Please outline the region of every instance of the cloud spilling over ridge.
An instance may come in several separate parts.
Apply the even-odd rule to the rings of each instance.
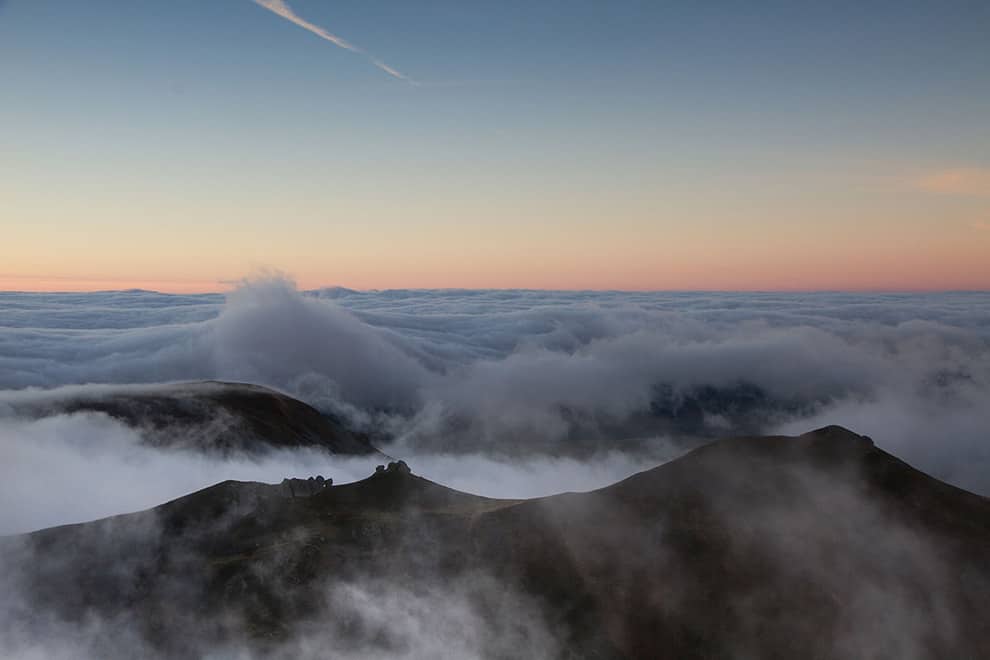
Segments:
[[[0,501],[18,504],[0,508],[0,535],[23,532],[50,526],[93,519],[152,507],[210,484],[227,479],[280,481],[283,477],[298,474],[308,476],[320,471],[341,481],[350,481],[364,476],[373,466],[372,461],[354,459],[329,462],[326,454],[315,451],[276,452],[263,458],[211,458],[178,451],[164,452],[140,444],[139,431],[102,414],[78,413],[48,417],[38,420],[0,419],[0,441],[4,449],[4,461],[0,473]]]
[[[134,293],[138,306],[129,312],[135,319],[145,314],[158,321],[152,326],[97,328],[103,307],[89,310],[84,302],[79,304],[79,314],[93,314],[91,318],[76,318],[66,323],[61,315],[46,319],[47,310],[29,310],[18,324],[16,307],[13,314],[13,326],[0,329],[0,388],[47,387],[72,383],[110,383],[159,382],[216,378],[271,385],[291,392],[309,388],[316,397],[314,379],[327,389],[325,395],[364,407],[408,405],[425,370],[414,354],[416,348],[386,330],[369,327],[344,308],[300,295],[287,280],[272,279],[250,283],[229,294],[225,306],[213,304],[212,317],[200,321],[201,308],[191,318],[184,303],[172,309],[141,308],[144,293]],[[56,327],[30,327],[32,317]]]
[[[662,437],[691,435],[701,438],[742,432],[803,431],[828,423],[842,424],[873,436],[879,445],[958,485],[989,493],[990,365],[990,295],[978,293],[916,294],[754,294],[510,291],[407,291],[355,292],[343,288],[299,293],[287,279],[250,280],[227,296],[170,296],[147,292],[83,294],[0,294],[0,388],[51,387],[74,383],[126,383],[208,379],[248,381],[274,387],[391,438],[394,455],[482,453],[495,460],[527,455],[587,456],[602,451],[639,450]]]
[[[33,419],[0,417],[0,442],[4,459],[0,465],[0,501],[18,505],[0,507],[0,536],[146,509],[226,479],[277,483],[287,476],[306,477],[321,474],[339,484],[362,479],[373,473],[378,458],[332,456],[312,448],[280,449],[261,455],[212,455],[180,450],[161,450],[140,441],[142,432],[102,413],[72,413]],[[418,454],[407,457],[416,470],[441,484],[490,497],[514,498],[543,496],[565,491],[581,491],[602,487],[653,465],[648,459],[611,451],[593,462],[537,456],[514,461],[500,460],[480,455]],[[110,396],[115,388],[102,388]]]
[[[258,5],[293,23],[298,26],[341,48],[364,56],[376,67],[393,77],[407,82],[414,85],[418,83],[362,49],[331,33],[325,29],[300,17],[293,11],[285,0],[252,0]]]

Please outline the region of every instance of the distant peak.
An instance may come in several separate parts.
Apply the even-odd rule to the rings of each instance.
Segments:
[[[858,434],[844,427],[837,425],[828,425],[800,435],[801,438],[816,439],[840,440],[853,441],[866,444],[871,447],[874,445],[871,437]]]

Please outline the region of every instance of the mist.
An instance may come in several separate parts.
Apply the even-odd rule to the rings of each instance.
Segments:
[[[228,295],[175,296],[143,291],[78,294],[0,294],[0,501],[0,536],[143,511],[225,480],[269,483],[321,474],[338,485],[365,479],[387,457],[335,455],[319,448],[263,446],[252,451],[214,451],[209,439],[237,424],[228,410],[154,426],[98,411],[66,411],[66,400],[125,400],[123,395],[184,396],[183,383],[208,379],[259,384],[298,398],[364,435],[388,457],[405,460],[416,474],[459,491],[512,501],[603,488],[726,435],[797,434],[834,423],[849,427],[927,473],[979,493],[990,493],[990,294],[706,294],[514,291],[298,291],[288,279],[247,280]],[[214,658],[297,657],[508,658],[524,647],[535,657],[554,657],[583,642],[561,639],[547,602],[484,568],[459,573],[464,550],[440,513],[421,520],[414,511],[395,518],[370,514],[335,541],[315,528],[275,533],[267,550],[221,589],[224,625],[250,625],[249,617],[273,607],[299,613],[279,637],[245,644],[220,637],[175,602],[201,602],[205,565],[192,536],[164,527],[157,509],[66,532],[113,560],[108,580],[126,596],[160,561],[157,548],[172,548],[160,589],[140,620],[92,613],[78,618],[38,618],[36,579],[58,584],[85,559],[57,548],[39,554],[44,536],[1,538],[0,622],[7,634],[0,648],[9,658],[182,656],[182,643]],[[931,643],[952,646],[953,566],[946,564],[936,537],[922,537],[869,494],[859,476],[780,468],[778,485],[794,495],[736,502],[736,494],[759,493],[731,460],[716,461],[701,482],[719,522],[744,554],[775,567],[769,585],[754,584],[745,597],[727,602],[722,615],[733,627],[738,653],[756,655],[764,642],[764,609],[776,607],[779,580],[808,581],[844,603],[832,649],[842,655],[896,649],[900,657],[924,657]],[[627,590],[659,570],[666,616],[693,618],[693,593],[710,573],[690,574],[694,553],[681,554],[661,521],[642,524],[623,507],[594,495],[589,500],[556,499],[529,519],[538,558],[542,542],[573,531],[588,542],[577,565],[606,565],[609,557],[623,557],[617,583]],[[208,528],[217,540],[256,517],[278,526],[281,496],[245,484],[226,515]],[[356,553],[366,545],[396,553],[366,574],[309,575],[316,556],[331,567],[339,547]],[[143,626],[163,616],[190,637],[168,637],[166,652]],[[290,593],[300,575],[308,575],[305,591],[266,603],[237,596]],[[506,536],[495,513],[485,518],[496,540]],[[839,573],[824,569],[837,555],[843,563]],[[493,543],[481,528],[471,543]],[[505,549],[499,540],[488,547],[499,557]]]
[[[0,501],[14,504],[0,509],[0,536],[147,509],[221,481],[231,480],[279,483],[283,478],[321,475],[341,484],[363,479],[373,473],[381,458],[332,456],[319,449],[305,448],[273,450],[260,455],[202,453],[189,448],[164,449],[148,445],[140,435],[147,431],[132,427],[102,413],[57,414],[37,419],[7,418],[0,421],[0,440],[5,452],[0,474]],[[594,461],[535,456],[510,461],[479,454],[398,453],[393,447],[384,449],[405,458],[418,473],[444,485],[475,494],[510,499],[543,496],[566,491],[584,491],[602,487],[655,464],[651,458],[616,451],[602,454]]]
[[[629,454],[628,466],[649,464],[670,455],[669,438],[705,439],[743,433],[798,432],[835,422],[871,435],[878,445],[959,486],[989,493],[990,363],[990,295],[982,293],[897,294],[663,293],[428,290],[354,291],[343,288],[301,292],[285,277],[266,277],[245,281],[228,295],[171,295],[142,291],[77,294],[0,293],[0,402],[71,384],[127,384],[219,379],[263,384],[297,397],[370,433],[397,454],[422,467],[420,456],[438,456],[437,466],[457,454],[491,461],[492,469],[521,460],[564,458],[578,464],[592,456]],[[5,429],[5,445],[23,442],[26,426]],[[474,491],[461,475],[486,470],[451,470],[459,486]]]

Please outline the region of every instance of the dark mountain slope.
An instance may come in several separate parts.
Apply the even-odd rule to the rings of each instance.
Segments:
[[[880,450],[867,439],[835,426],[796,438],[775,437],[725,440],[599,491],[530,501],[485,517],[489,538],[511,539],[511,575],[526,575],[528,587],[559,591],[580,583],[598,610],[601,624],[624,656],[681,658],[990,657],[990,628],[984,613],[990,605],[990,501],[933,479]]]
[[[180,447],[203,451],[260,453],[276,448],[313,447],[344,455],[370,455],[378,453],[365,436],[348,429],[341,421],[325,415],[308,405],[287,395],[256,385],[210,381],[164,385],[123,387],[109,390],[81,391],[58,398],[48,397],[19,405],[20,414],[40,416],[62,413],[101,412],[141,430],[145,441],[156,446]]]
[[[138,637],[143,655],[184,656],[229,649],[278,657],[429,657],[423,645],[440,638],[450,649],[462,642],[478,657],[653,658],[990,658],[990,501],[937,481],[880,450],[867,439],[835,426],[798,437],[743,438],[721,441],[598,491],[522,501],[492,500],[453,491],[397,469],[301,498],[288,496],[281,487],[228,481],[146,512],[48,530],[5,541],[8,590],[19,595],[3,616],[8,628],[16,621],[21,631],[49,631],[53,615],[59,630],[126,629]],[[104,632],[83,637],[106,658],[135,652]]]

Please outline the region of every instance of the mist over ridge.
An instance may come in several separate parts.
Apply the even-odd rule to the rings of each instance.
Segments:
[[[227,295],[171,295],[140,291],[75,294],[0,293],[0,387],[9,390],[91,383],[140,383],[211,379],[251,382],[276,388],[364,428],[376,429],[406,448],[456,452],[572,454],[613,448],[673,432],[708,437],[737,432],[799,431],[833,420],[874,436],[879,444],[962,486],[988,492],[986,434],[990,415],[983,404],[990,395],[990,294],[696,293],[428,290],[355,291],[337,288],[299,293],[287,278],[249,280]],[[23,396],[8,390],[0,398]]]
[[[384,2],[296,0],[116,2],[0,1],[0,660],[990,660],[990,25],[990,2],[773,3],[618,2]]]
[[[514,657],[518,647],[540,657],[653,657],[661,646],[709,657],[711,649],[795,649],[810,638],[825,657],[846,657],[861,650],[921,659],[933,649],[979,648],[978,623],[985,604],[985,499],[946,486],[897,459],[975,493],[990,493],[987,429],[990,423],[990,294],[770,294],[511,291],[299,291],[285,278],[248,281],[228,295],[175,296],[145,291],[56,294],[0,293],[0,500],[19,503],[0,511],[0,628],[9,633],[0,648],[13,657],[180,657],[187,647],[222,657],[381,657]],[[412,466],[415,475],[374,471],[382,455],[338,453],[326,438],[373,445]],[[299,498],[277,485],[284,477],[331,478],[334,485]],[[722,638],[682,632],[707,627],[715,602],[731,632]],[[96,591],[64,589],[84,575],[98,574]],[[769,620],[781,625],[770,644],[762,627]],[[4,535],[99,519],[10,538]],[[88,557],[114,558],[97,570]],[[217,405],[251,395],[249,405]],[[663,607],[644,601],[663,593]]]
[[[984,657],[990,645],[985,624],[990,572],[985,551],[990,535],[990,500],[939,482],[876,447],[870,439],[835,425],[798,435],[722,439],[602,489],[526,500],[485,498],[445,488],[394,463],[355,483],[318,488],[301,496],[282,486],[229,480],[142,512],[0,540],[0,653],[13,658],[349,658],[591,659],[754,657],[877,658]]]

